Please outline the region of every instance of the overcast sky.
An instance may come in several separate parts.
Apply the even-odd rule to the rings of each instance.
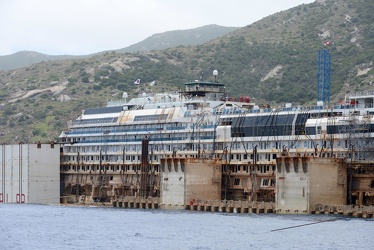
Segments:
[[[34,51],[51,55],[83,55],[108,50],[123,48],[141,41],[154,34],[168,31],[189,29],[211,24],[234,27],[243,27],[272,14],[306,3],[314,2],[314,0],[232,0],[228,1],[222,0],[187,0],[183,1],[177,0],[0,0],[0,55],[6,55],[25,50]]]

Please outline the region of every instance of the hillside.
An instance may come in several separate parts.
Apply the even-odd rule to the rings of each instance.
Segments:
[[[59,55],[48,55],[32,51],[21,51],[10,55],[0,56],[0,70],[6,70],[15,69],[28,66],[43,61],[49,61],[58,60],[71,59],[82,58],[86,56]]]
[[[203,44],[215,38],[220,37],[226,34],[238,29],[237,27],[226,27],[215,25],[206,25],[198,28],[185,30],[170,31],[153,35],[140,42],[122,49],[116,50],[116,52],[121,53],[142,51],[161,50],[173,47],[179,46],[183,46],[196,45]]]
[[[206,80],[212,79],[211,72],[215,69],[219,70],[218,81],[225,83],[229,96],[250,95],[259,104],[279,105],[279,103],[290,102],[301,104],[315,104],[317,92],[317,54],[319,49],[328,49],[332,51],[331,95],[334,102],[344,98],[345,94],[350,92],[373,89],[374,22],[372,13],[374,12],[371,0],[356,1],[340,0],[315,2],[275,14],[202,45],[170,48],[165,50],[147,52],[127,53],[106,52],[84,59],[50,61],[15,70],[0,71],[0,99],[2,103],[0,117],[1,131],[0,141],[13,143],[21,141],[54,140],[67,126],[68,121],[77,117],[83,109],[105,105],[106,101],[120,99],[124,91],[128,92],[130,97],[146,92],[156,92],[170,90],[178,90],[185,82],[199,78],[202,71]],[[327,48],[323,45],[327,40],[332,42],[332,46]],[[141,79],[142,83],[138,86],[133,84],[136,79]],[[157,81],[153,87],[149,86],[150,81]]]
[[[144,51],[156,50],[160,50],[178,46],[199,45],[238,29],[234,27],[227,27],[215,25],[207,25],[201,27],[185,30],[180,30],[170,31],[153,35],[140,42],[121,49],[115,50],[116,52],[120,53]],[[105,52],[100,52],[89,55],[74,56],[72,55],[48,55],[32,51],[21,51],[10,55],[0,56],[0,70],[7,70],[20,68],[29,66],[33,64],[45,61],[52,61],[69,59],[88,58]]]

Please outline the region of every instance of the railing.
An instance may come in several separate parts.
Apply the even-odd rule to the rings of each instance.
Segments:
[[[334,105],[334,109],[358,109],[369,108],[373,108],[373,104],[343,104],[341,105]]]
[[[350,98],[351,96],[351,99],[354,99],[354,97],[363,96],[374,96],[374,90],[369,90],[365,91],[359,91],[352,94],[351,94]]]
[[[161,129],[161,127],[159,128],[134,128],[128,129],[112,128],[110,129],[110,133],[122,133],[141,132],[145,133],[157,131],[162,131],[164,130],[163,126]],[[100,137],[102,135],[104,131],[97,129],[91,129],[93,130],[77,131],[65,131],[65,135],[70,135],[89,134],[96,134]],[[173,126],[168,126],[164,129],[169,130],[167,131],[184,130],[188,128],[185,126],[171,127]],[[213,129],[216,125],[212,124],[214,125],[203,125],[199,128],[204,129]],[[189,129],[193,129],[193,126],[190,126]]]

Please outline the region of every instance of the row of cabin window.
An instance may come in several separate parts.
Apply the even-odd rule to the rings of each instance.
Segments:
[[[230,160],[228,159],[235,160],[239,160],[237,161],[245,160],[249,160],[249,159],[253,160],[253,158],[254,154],[227,154],[229,155],[223,154],[222,159],[225,160]],[[256,157],[257,160],[265,160],[269,161],[274,160],[277,158],[277,154],[270,154],[267,153],[263,154],[257,154]]]
[[[74,166],[63,166],[61,167],[61,171],[100,171],[100,166],[76,166],[72,165]],[[114,171],[114,172],[118,171],[122,171],[122,167],[117,165],[118,166],[114,165],[110,166],[101,166],[101,170],[104,171]],[[140,171],[140,166],[131,165],[128,165],[123,167],[123,171],[126,172],[135,172]],[[158,165],[154,165],[156,166],[149,166],[148,169],[149,172],[155,171],[156,172],[160,172],[160,169]]]
[[[154,131],[167,129],[182,128],[188,128],[192,127],[190,126],[186,123],[181,123],[173,122],[175,123],[157,124],[135,125],[118,126],[112,127],[105,127],[105,130],[94,128],[73,128],[70,132],[74,133],[72,134],[87,133],[91,134],[94,133],[99,133],[101,137],[102,136],[105,131],[109,131],[113,133],[134,132],[141,131],[139,132],[150,131]],[[214,122],[206,122],[201,125],[204,126],[211,126],[215,124]]]
[[[66,138],[66,142],[74,142],[95,143],[99,143],[103,144],[113,142],[136,142],[140,143],[144,139],[145,135],[96,135],[98,136],[82,137],[72,137]],[[164,141],[186,140],[190,140],[192,134],[196,139],[213,139],[214,132],[206,132],[196,131],[193,135],[191,132],[179,133],[173,133],[170,131],[172,133],[159,133],[151,134],[151,141],[157,142]]]
[[[243,165],[222,165],[222,172],[224,173],[228,170],[234,173],[240,172],[244,172],[248,173],[251,171],[255,171],[258,173],[271,173],[275,172],[275,165],[259,165],[252,167],[253,166]]]
[[[78,146],[80,147],[69,146],[65,148],[65,153],[87,153],[94,152],[98,153],[107,154],[108,152],[112,152],[116,153],[121,154],[128,152],[141,152],[141,144],[137,145],[128,145],[124,147],[122,146],[115,145],[93,146]],[[173,151],[175,148],[178,151],[183,151],[188,150],[185,144],[172,144],[168,145],[156,144],[149,145],[149,149],[156,152],[161,151]],[[196,152],[198,149],[205,150],[213,150],[213,144],[203,144],[197,145],[193,144],[191,149]]]
[[[261,187],[275,187],[275,180],[273,179],[261,179],[260,186]],[[241,185],[241,179],[239,178],[234,178],[233,183],[234,186],[238,186]]]
[[[283,149],[285,146],[287,149],[294,148],[301,148],[299,147],[308,148],[315,148],[317,144],[320,148],[322,144],[324,148],[329,148],[332,146],[342,148],[348,148],[349,146],[349,141],[345,139],[339,140],[334,140],[333,144],[332,145],[330,140],[313,141],[309,139],[304,141],[300,140],[295,142],[294,141],[266,142],[249,142],[251,143],[243,142],[239,142],[233,143],[231,147],[227,145],[228,148],[232,150],[235,149],[239,149],[243,148],[247,150],[253,150],[253,148],[257,146],[257,149]],[[374,146],[374,140],[372,140],[370,145]]]
[[[287,149],[304,147],[305,148],[314,148],[317,144],[321,147],[329,148],[332,146],[331,141],[327,140],[317,141],[314,142],[309,140],[307,141],[302,141],[292,142],[288,141],[282,142],[264,142],[240,143],[238,142],[231,145],[233,146],[227,147],[233,150],[239,149],[243,148],[247,150],[252,150],[256,145],[258,149],[267,149],[271,148],[282,149],[283,147],[287,147]],[[100,152],[100,149],[103,155],[114,152],[120,154],[128,152],[140,152],[141,148],[141,144],[137,145],[126,145],[125,147],[117,145],[91,146],[81,146],[77,147],[71,146],[66,147],[65,149],[67,153],[81,153]],[[166,151],[172,151],[176,148],[178,152],[188,150],[185,144],[181,144],[163,145],[154,144],[149,146],[153,152]],[[192,151],[205,150],[213,150],[213,144],[205,144],[197,145],[193,144],[191,149]],[[334,142],[333,146],[341,148],[348,148],[349,144],[348,140],[338,140]],[[223,148],[222,144],[221,147],[215,148],[221,151]],[[370,143],[374,146],[374,140]],[[242,159],[246,160],[245,155]]]

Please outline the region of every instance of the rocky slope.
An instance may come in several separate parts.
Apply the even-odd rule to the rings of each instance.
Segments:
[[[185,82],[200,78],[204,72],[204,80],[212,80],[211,72],[216,68],[219,72],[218,80],[225,83],[229,96],[248,95],[255,98],[258,104],[269,104],[273,106],[286,102],[292,102],[300,104],[315,104],[317,93],[317,55],[319,49],[327,49],[332,51],[331,93],[333,102],[337,102],[350,92],[368,90],[373,90],[374,21],[372,13],[374,12],[371,0],[354,1],[342,0],[318,1],[311,4],[303,5],[275,14],[202,45],[192,46],[180,46],[160,51],[128,53],[107,52],[86,58],[41,62],[28,67],[0,72],[0,116],[1,132],[0,141],[15,143],[21,141],[29,142],[55,140],[63,129],[67,129],[68,121],[75,118],[86,108],[102,106],[108,101],[121,98],[125,90],[131,98],[145,92],[156,92],[170,90],[178,90]],[[331,41],[332,47],[324,47],[325,41]],[[141,79],[141,85],[134,85],[135,79]],[[154,81],[154,86],[149,85]]]

